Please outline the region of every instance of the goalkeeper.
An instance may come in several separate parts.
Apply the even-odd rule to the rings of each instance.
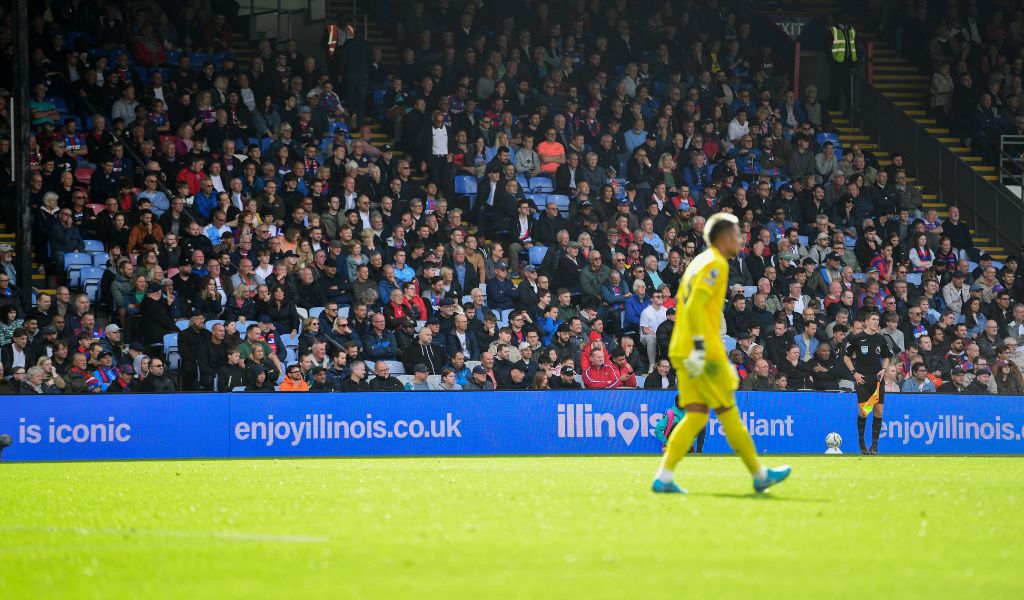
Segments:
[[[674,481],[674,469],[709,420],[709,410],[714,409],[730,446],[742,460],[752,475],[755,492],[762,492],[787,478],[791,470],[789,466],[767,470],[760,462],[752,439],[738,413],[734,395],[739,379],[727,356],[719,331],[728,278],[728,260],[737,256],[741,247],[741,236],[737,218],[729,213],[717,213],[709,218],[704,229],[704,238],[708,248],[693,260],[684,272],[677,296],[677,319],[673,329],[669,349],[669,358],[677,372],[679,399],[685,398],[685,416],[669,437],[667,447],[651,490],[658,493],[686,493]]]

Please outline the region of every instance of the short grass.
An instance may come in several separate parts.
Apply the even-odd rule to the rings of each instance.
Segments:
[[[689,496],[655,496],[647,491],[656,458],[515,458],[146,462],[0,465],[0,598],[508,598],[1022,598],[1024,589],[1024,460],[1007,458],[793,457],[794,477],[765,497],[755,497],[739,462],[732,457],[687,457],[680,471]]]

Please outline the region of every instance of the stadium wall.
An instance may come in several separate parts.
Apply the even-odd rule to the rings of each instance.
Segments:
[[[7,396],[0,414],[0,433],[10,433],[14,444],[3,452],[4,461],[30,461],[351,456],[570,455],[659,453],[654,425],[673,400],[672,392],[618,391],[452,393],[448,392],[337,394],[185,394],[179,395]],[[889,394],[880,451],[886,454],[1024,454],[1024,403],[1020,397]],[[834,431],[843,435],[845,451],[857,452],[854,396],[836,393],[740,393],[737,402],[761,452],[768,454],[821,454],[827,433]],[[712,420],[705,448],[707,454],[729,451],[717,421]]]

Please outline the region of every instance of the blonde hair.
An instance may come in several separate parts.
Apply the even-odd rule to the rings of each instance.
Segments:
[[[712,246],[712,234],[717,234],[719,230],[722,230],[729,225],[734,226],[739,226],[739,220],[735,215],[728,213],[720,212],[714,214],[708,218],[705,224],[703,235],[703,239],[708,246]]]

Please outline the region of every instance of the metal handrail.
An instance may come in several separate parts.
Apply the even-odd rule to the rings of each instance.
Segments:
[[[996,182],[989,181],[969,164],[881,92],[866,81],[862,74],[854,72],[851,76],[852,94],[852,114],[854,124],[870,134],[880,146],[899,150],[909,161],[908,175],[916,176],[919,185],[923,185],[937,193],[940,199],[950,205],[956,204],[972,223],[978,235],[991,238],[994,243],[1017,253],[1024,245],[1024,204],[1021,199]]]
[[[1024,187],[1024,135],[1003,135],[1000,139],[999,165],[1000,171],[1000,183],[1004,185],[1015,185]]]

